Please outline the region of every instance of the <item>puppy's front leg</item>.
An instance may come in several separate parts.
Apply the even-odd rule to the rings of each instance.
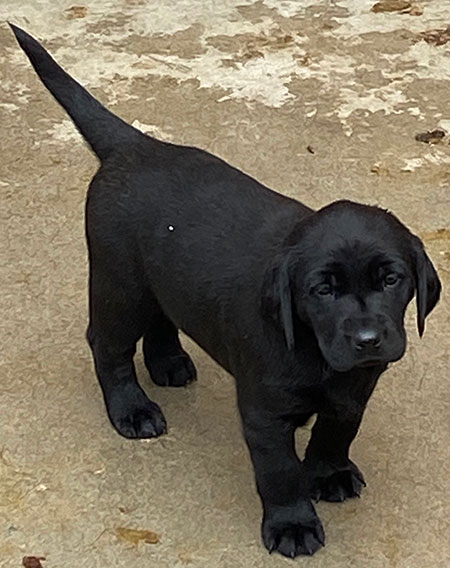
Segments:
[[[275,550],[284,555],[293,558],[298,555],[304,554],[311,555],[324,545],[324,533],[320,520],[308,495],[307,478],[305,468],[296,454],[294,440],[295,425],[292,421],[282,418],[256,406],[243,405],[240,399],[240,407],[245,437],[250,451],[255,473],[257,488],[262,501],[264,513],[262,528],[262,535],[265,546],[271,552]]]
[[[309,494],[315,501],[322,500],[337,502],[344,501],[345,499],[359,496],[366,483],[360,470],[349,458],[350,447],[359,429],[367,402],[371,395],[381,371],[376,369],[372,371],[361,371],[349,373],[347,377],[341,377],[341,381],[331,381],[326,393],[326,401],[323,408],[318,414],[317,420],[313,428],[311,439],[306,450],[304,463],[308,471],[310,489]]]
[[[349,459],[349,448],[358,431],[363,413],[362,411],[352,418],[340,419],[323,414],[319,414],[313,429],[312,436],[307,448],[304,463],[308,470],[310,488],[309,493],[312,498],[317,501],[322,500],[334,502],[341,502],[348,498],[359,497],[362,489],[366,485],[363,475],[356,465]]]

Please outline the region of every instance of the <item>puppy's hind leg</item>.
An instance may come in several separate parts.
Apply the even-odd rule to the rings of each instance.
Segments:
[[[87,337],[93,353],[97,375],[102,389],[107,410],[111,423],[120,434],[128,438],[149,438],[158,436],[166,432],[166,421],[158,405],[148,398],[138,383],[133,360],[136,348],[136,342],[142,337],[144,330],[143,292],[123,266],[118,270],[101,262],[93,263],[91,258],[90,289],[90,321]]]
[[[143,350],[145,363],[153,382],[160,386],[184,386],[196,379],[196,369],[191,359],[181,346],[176,326],[168,319],[155,299],[150,299],[147,303],[145,312],[146,326],[143,342]]]

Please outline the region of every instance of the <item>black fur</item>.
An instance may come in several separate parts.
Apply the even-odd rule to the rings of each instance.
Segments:
[[[440,284],[436,273],[420,242],[394,216],[378,208],[345,201],[336,202],[316,212],[301,203],[278,194],[214,156],[198,149],[163,143],[142,134],[113,115],[62,70],[36,41],[16,26],[10,26],[43,82],[67,111],[102,163],[88,191],[86,218],[90,263],[90,322],[87,334],[110,420],[119,433],[130,438],[155,437],[167,431],[164,417],[158,406],[147,398],[137,381],[133,360],[137,341],[143,336],[145,362],[153,380],[160,385],[182,386],[196,378],[195,367],[178,340],[178,329],[188,334],[236,379],[239,409],[264,511],[262,534],[267,549],[286,555],[312,554],[324,544],[324,532],[310,498],[339,501],[358,495],[365,484],[362,474],[349,457],[349,448],[357,432],[368,400],[381,373],[404,353],[406,342],[403,320],[406,307],[416,291],[419,333],[423,333],[425,319],[439,299]],[[304,462],[295,453],[294,432],[314,414],[318,414]]]

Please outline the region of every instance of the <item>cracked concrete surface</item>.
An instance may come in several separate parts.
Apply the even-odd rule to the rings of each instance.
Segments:
[[[440,126],[450,131],[450,47],[444,32],[450,21],[450,0],[418,0],[408,13],[371,11],[376,0],[213,0],[135,0],[59,1],[1,0],[0,18],[20,25],[41,40],[59,62],[115,112],[138,127],[164,139],[207,148],[272,187],[317,207],[342,197],[388,207],[423,238],[445,285],[443,299],[428,321],[426,334],[420,342],[414,327],[414,307],[408,314],[409,347],[407,355],[384,375],[370,403],[352,454],[369,483],[360,501],[317,505],[327,533],[327,546],[312,559],[296,559],[298,566],[374,568],[442,568],[450,565],[450,390],[448,376],[450,306],[445,292],[450,277],[450,135],[433,145],[415,141],[415,135]],[[199,382],[180,392],[150,386],[140,356],[137,362],[141,381],[167,414],[169,435],[149,443],[121,440],[108,423],[84,335],[87,317],[87,269],[83,222],[84,193],[97,165],[68,119],[38,80],[6,24],[0,26],[0,122],[2,126],[0,172],[1,345],[0,418],[0,566],[19,567],[24,555],[46,556],[45,566],[210,567],[287,566],[290,561],[266,553],[259,539],[260,505],[253,486],[252,471],[240,431],[232,379],[191,342],[185,340],[199,370]],[[131,543],[124,528],[156,531],[160,536],[159,544]],[[299,445],[307,440],[308,429],[299,432]]]

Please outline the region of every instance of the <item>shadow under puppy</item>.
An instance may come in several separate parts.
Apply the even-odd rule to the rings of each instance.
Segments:
[[[90,321],[87,334],[110,420],[119,433],[128,438],[156,437],[166,432],[166,422],[158,405],[147,398],[137,381],[133,360],[137,341],[143,336],[144,359],[152,380],[159,385],[182,386],[196,378],[195,366],[179,342],[178,329],[189,335],[236,379],[239,409],[263,507],[262,535],[266,548],[290,557],[313,553],[324,544],[324,531],[310,498],[339,501],[359,495],[365,482],[361,472],[349,458],[349,449],[359,427],[369,397],[387,364],[402,358],[407,344],[403,318],[408,304],[416,293],[418,330],[422,336],[425,319],[440,298],[440,280],[421,243],[397,218],[382,209],[341,200],[317,211],[273,191],[214,156],[200,150],[162,142],[141,133],[111,113],[60,68],[40,44],[19,28],[10,26],[45,86],[66,110],[101,162],[88,190],[86,220],[90,265]],[[318,415],[303,462],[295,452],[294,432],[314,414]]]

